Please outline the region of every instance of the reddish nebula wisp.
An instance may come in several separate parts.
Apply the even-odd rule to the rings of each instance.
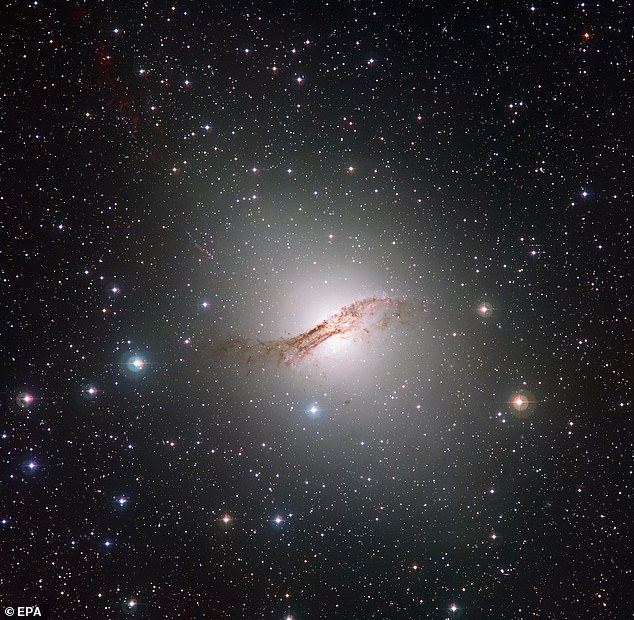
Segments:
[[[337,335],[357,341],[370,339],[376,331],[384,330],[393,324],[401,322],[405,315],[422,310],[422,305],[405,299],[385,296],[373,296],[349,304],[317,325],[308,330],[291,337],[265,341],[247,339],[240,337],[234,337],[224,343],[221,348],[224,352],[239,353],[246,358],[246,364],[263,363],[271,361],[276,364],[297,365],[311,358],[321,345]]]

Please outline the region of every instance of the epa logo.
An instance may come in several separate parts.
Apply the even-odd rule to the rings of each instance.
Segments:
[[[6,607],[4,611],[6,617],[28,617],[33,618],[37,617],[42,618],[43,616],[42,611],[39,606],[30,606]]]

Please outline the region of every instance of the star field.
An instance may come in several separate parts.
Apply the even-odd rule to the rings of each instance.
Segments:
[[[617,0],[588,3],[410,2],[37,2],[11,3],[2,48],[0,273],[3,300],[0,537],[0,603],[46,601],[54,618],[311,619],[321,618],[608,619],[632,617],[629,521],[631,516],[631,388],[632,82],[630,6]]]

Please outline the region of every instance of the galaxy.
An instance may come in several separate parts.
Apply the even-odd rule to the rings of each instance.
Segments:
[[[350,339],[354,342],[364,338],[369,342],[376,330],[386,330],[393,322],[399,322],[408,304],[405,300],[392,299],[388,297],[370,297],[350,304],[317,325],[304,332],[291,337],[267,341],[257,341],[236,337],[227,340],[220,346],[228,351],[239,351],[245,364],[258,363],[266,365],[269,360],[276,364],[297,365],[313,357],[322,344],[335,339]]]
[[[0,534],[0,616],[39,604],[50,619],[268,619],[609,620],[632,617],[631,518],[632,427],[632,113],[631,10],[627,3],[401,2],[120,2],[29,0],[8,5],[2,47],[0,273],[3,297]]]

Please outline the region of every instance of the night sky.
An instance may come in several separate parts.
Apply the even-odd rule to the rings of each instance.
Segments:
[[[0,603],[46,601],[54,619],[420,619],[623,619],[632,617],[631,519],[632,219],[632,9],[626,1],[562,2],[262,2],[60,1],[12,2],[1,21],[0,226],[2,413],[0,420]]]

